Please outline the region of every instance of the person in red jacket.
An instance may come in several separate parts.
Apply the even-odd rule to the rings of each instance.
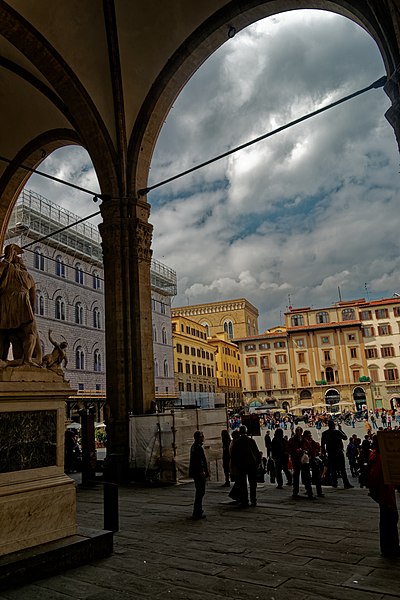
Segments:
[[[399,517],[396,503],[395,486],[384,483],[382,461],[377,436],[373,436],[373,448],[369,455],[368,466],[368,475],[367,484],[371,498],[379,504],[380,512],[379,528],[380,538],[380,547],[382,556],[391,558],[400,557],[400,550],[398,528],[398,521]]]

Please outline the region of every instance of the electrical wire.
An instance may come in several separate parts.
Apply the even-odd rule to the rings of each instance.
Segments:
[[[255,144],[272,136],[291,127],[326,111],[372,89],[377,89],[384,86],[387,81],[387,77],[383,76],[368,86],[342,98],[326,106],[309,113],[274,130],[258,137],[215,157],[197,165],[185,171],[160,182],[138,191],[139,196],[147,195],[151,191],[207,166],[250,146]]]

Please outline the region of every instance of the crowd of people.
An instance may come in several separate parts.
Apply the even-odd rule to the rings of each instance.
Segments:
[[[386,410],[386,414],[367,413],[362,415],[366,433],[363,440],[355,434],[348,438],[341,425],[341,420],[329,418],[319,441],[314,439],[311,429],[289,422],[289,430],[275,420],[274,427],[264,424],[267,429],[264,436],[265,453],[260,451],[255,441],[248,433],[245,425],[240,425],[231,432],[227,429],[221,432],[224,479],[223,486],[229,488],[229,497],[241,508],[257,506],[257,483],[263,483],[267,476],[277,490],[284,490],[284,477],[286,485],[291,488],[292,498],[300,498],[300,484],[304,485],[304,492],[307,499],[324,498],[322,485],[336,487],[340,478],[344,489],[354,488],[348,477],[346,466],[346,456],[352,477],[357,478],[361,487],[367,487],[372,498],[380,505],[380,535],[381,551],[384,556],[400,556],[399,538],[397,528],[398,516],[394,486],[384,484],[378,442],[374,429],[389,429]],[[205,493],[205,483],[208,476],[207,462],[203,448],[204,435],[197,431],[190,458],[190,476],[194,478],[196,490],[193,519],[205,518],[202,506],[202,500]],[[381,419],[381,426],[376,422]],[[400,425],[393,425],[394,430]],[[375,421],[376,427],[371,426]]]

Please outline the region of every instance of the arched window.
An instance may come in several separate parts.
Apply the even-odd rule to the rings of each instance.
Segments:
[[[94,352],[94,371],[97,372],[101,372],[102,369],[101,356],[100,352],[97,348]]]
[[[159,377],[159,369],[158,360],[156,359],[154,359],[154,373],[155,377]]]
[[[168,361],[166,360],[164,360],[164,377],[169,377],[169,368]]]
[[[167,333],[165,328],[163,326],[162,331],[162,343],[166,345],[167,343]]]
[[[63,261],[61,256],[57,256],[56,259],[56,275],[59,277],[65,278],[65,265]]]
[[[233,337],[233,324],[231,320],[228,320],[224,322],[224,330],[227,334],[229,339],[232,339]]]
[[[206,328],[206,336],[209,337],[210,337],[210,326],[207,322],[203,322],[200,324]]]
[[[35,308],[35,313],[40,316],[44,316],[44,298],[43,294],[39,291],[36,291]]]
[[[79,346],[77,348],[75,353],[76,367],[77,370],[84,370],[85,368],[85,357],[83,349]]]
[[[293,315],[291,318],[291,323],[292,327],[299,326],[303,326],[304,324],[304,316],[300,314],[301,315]]]
[[[65,321],[66,317],[65,310],[65,304],[61,296],[56,297],[55,308],[55,318],[59,320]]]
[[[355,318],[355,312],[353,308],[347,308],[342,310],[342,320],[345,321],[354,320]]]
[[[328,312],[323,311],[316,313],[316,319],[317,323],[328,323],[329,321],[329,316]]]
[[[100,311],[97,306],[93,310],[93,327],[99,329],[101,328],[101,316]]]
[[[153,341],[156,342],[157,342],[157,331],[156,326],[153,326]]]
[[[92,275],[92,281],[93,289],[100,290],[101,288],[101,282],[100,277],[97,271],[94,271]]]
[[[79,325],[83,325],[83,308],[81,303],[79,302],[77,302],[75,306],[75,323]]]
[[[44,271],[45,269],[45,261],[44,256],[41,250],[37,248],[34,252],[34,267],[39,270]]]
[[[77,263],[75,266],[75,282],[82,285],[84,284],[84,274],[80,263]]]

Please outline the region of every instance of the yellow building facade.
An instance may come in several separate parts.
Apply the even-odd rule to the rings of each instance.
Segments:
[[[231,339],[258,334],[258,319],[259,313],[258,309],[245,299],[230,300],[200,304],[183,307],[172,308],[172,316],[178,315],[186,317],[206,327],[208,337],[210,337],[223,332],[227,333],[228,338]]]
[[[225,395],[225,405],[229,408],[237,408],[242,405],[242,390],[241,367],[240,355],[237,345],[229,340],[227,333],[223,332],[215,335],[208,339],[208,343],[214,347],[214,353],[216,361],[217,390]]]
[[[172,316],[172,333],[174,356],[174,364],[175,386],[177,392],[201,393],[205,392],[214,393],[217,391],[217,386],[215,352],[215,347],[207,342],[207,331],[205,327],[194,321],[182,316]]]

